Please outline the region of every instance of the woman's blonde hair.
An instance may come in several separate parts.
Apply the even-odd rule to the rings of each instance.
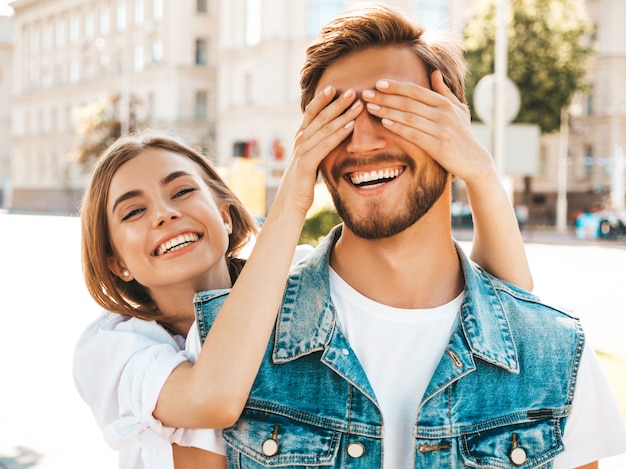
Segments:
[[[466,66],[463,57],[463,49],[461,41],[455,38],[448,32],[439,31],[426,33],[423,27],[410,21],[399,11],[387,5],[375,3],[356,4],[356,5],[328,23],[322,28],[318,36],[307,48],[305,62],[300,73],[301,99],[302,112],[315,95],[315,90],[324,71],[337,60],[351,53],[375,47],[404,46],[411,48],[427,67],[429,74],[440,69],[445,83],[462,103],[466,103],[464,84]]]
[[[235,257],[241,249],[258,232],[258,225],[255,220],[218,174],[211,163],[202,155],[190,147],[171,138],[149,132],[120,137],[99,158],[84,193],[80,209],[82,238],[81,253],[83,273],[88,291],[97,303],[108,311],[149,320],[159,319],[160,314],[147,289],[136,281],[125,282],[112,273],[107,264],[107,258],[113,254],[108,226],[106,209],[111,181],[118,169],[126,162],[148,149],[161,149],[185,156],[200,166],[205,174],[204,180],[213,193],[217,202],[228,206],[232,220],[232,230],[226,255],[233,282],[244,263]]]

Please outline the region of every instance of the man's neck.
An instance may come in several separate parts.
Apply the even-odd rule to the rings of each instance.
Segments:
[[[369,298],[380,303],[399,308],[430,308],[442,305],[454,299],[463,290],[464,282],[461,268],[449,227],[423,220],[394,237],[375,240],[368,240],[359,237],[345,227],[331,254],[331,266],[345,281],[358,291]]]

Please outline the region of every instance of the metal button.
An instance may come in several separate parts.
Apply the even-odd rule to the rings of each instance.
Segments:
[[[509,456],[510,459],[513,464],[519,466],[525,463],[527,459],[527,455],[525,450],[523,448],[519,447],[515,447],[510,451]]]
[[[345,348],[342,349],[342,354],[345,356],[349,355],[349,350]]]
[[[278,443],[275,439],[269,438],[263,443],[262,447],[262,451],[265,456],[273,456],[277,454],[279,449]]]
[[[353,442],[348,445],[347,450],[348,455],[352,457],[353,458],[358,458],[362,457],[365,452],[365,448],[364,447],[361,443]]]

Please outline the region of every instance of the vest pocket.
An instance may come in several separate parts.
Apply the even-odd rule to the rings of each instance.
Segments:
[[[518,469],[545,468],[551,467],[550,461],[564,450],[559,429],[559,419],[544,419],[527,422],[505,425],[490,429],[461,435],[461,452],[467,466],[478,468]]]
[[[241,421],[232,427],[223,431],[223,435],[226,442],[229,459],[238,461],[237,467],[243,468],[266,467],[278,467],[287,466],[297,468],[324,466],[331,466],[335,464],[342,437],[340,432],[313,426],[272,414],[265,414],[263,420],[249,420]]]

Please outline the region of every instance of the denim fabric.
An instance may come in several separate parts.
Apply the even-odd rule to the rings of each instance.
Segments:
[[[577,372],[584,341],[579,322],[565,313],[543,304],[533,295],[491,276],[467,259],[461,250],[457,249],[464,273],[466,297],[461,307],[459,326],[454,332],[424,395],[414,427],[415,468],[459,467],[494,468],[550,468],[552,459],[563,450],[562,435],[572,402]],[[337,323],[329,289],[328,263],[331,250],[340,233],[338,226],[305,261],[292,268],[273,335],[243,414],[234,426],[224,431],[230,468],[292,467],[376,468],[381,466],[383,422],[374,393],[360,364]],[[198,293],[195,303],[201,342],[229,292],[223,290]]]

